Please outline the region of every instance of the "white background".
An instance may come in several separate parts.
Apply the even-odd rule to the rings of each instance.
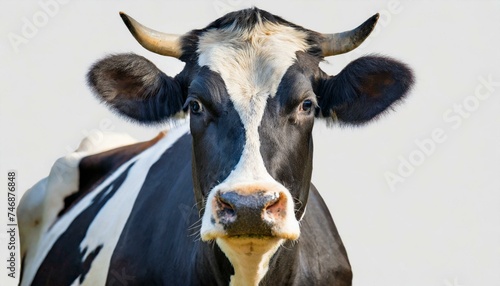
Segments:
[[[6,226],[6,170],[16,169],[18,173],[18,196],[47,174],[54,161],[76,147],[85,135],[99,136],[102,129],[129,133],[140,140],[152,138],[160,129],[133,125],[112,114],[92,96],[85,83],[85,73],[93,62],[109,53],[135,52],[149,58],[168,74],[174,75],[183,68],[179,61],[150,53],[137,44],[119,18],[118,11],[124,10],[147,26],[170,33],[183,33],[195,28],[201,28],[226,12],[254,5],[305,27],[322,32],[336,32],[354,28],[377,11],[382,13],[377,29],[366,43],[352,53],[329,58],[321,67],[334,75],[350,61],[364,54],[379,53],[400,59],[414,68],[417,84],[406,101],[378,121],[361,128],[328,128],[319,122],[315,128],[315,167],[313,180],[326,200],[348,251],[354,274],[354,285],[406,285],[453,286],[500,285],[500,1],[289,1],[285,2],[229,0],[201,1],[65,1],[48,15],[37,1],[2,1],[0,12],[0,281],[0,285],[15,285],[14,281],[6,276],[7,243]],[[444,142],[427,143],[428,153],[422,156],[416,141],[428,142],[436,129],[441,130]],[[23,33],[24,21],[32,22],[37,21],[37,32]],[[402,179],[391,188],[386,179],[388,171]],[[26,42],[14,46],[10,39],[15,35],[26,38]],[[453,109],[465,104],[465,113],[459,115]],[[493,86],[483,87],[480,78],[494,82]],[[487,99],[477,99],[476,94],[491,94]],[[414,167],[401,167],[402,161],[407,161]]]

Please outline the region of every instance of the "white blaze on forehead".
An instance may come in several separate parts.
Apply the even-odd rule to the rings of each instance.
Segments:
[[[209,30],[200,36],[198,49],[200,66],[207,66],[213,71],[218,72],[224,81],[231,100],[242,121],[245,129],[246,141],[242,156],[236,168],[240,173],[250,180],[261,180],[269,176],[266,171],[260,153],[260,145],[258,131],[264,112],[268,97],[274,97],[281,81],[288,68],[296,61],[296,51],[305,51],[309,47],[306,40],[307,36],[306,32],[287,26],[266,22],[259,21],[255,26],[250,29],[237,27],[236,23],[224,29]]]
[[[224,29],[209,30],[200,36],[198,49],[200,66],[208,66],[211,70],[219,73],[226,84],[227,90],[237,110],[241,116],[244,124],[260,111],[261,104],[266,102],[268,96],[274,97],[283,76],[287,70],[295,61],[297,51],[304,51],[308,49],[308,45],[306,41],[307,34],[294,28],[266,22],[259,23],[250,29],[242,29],[232,25]]]

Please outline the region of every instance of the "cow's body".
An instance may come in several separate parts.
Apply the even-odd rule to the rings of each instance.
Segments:
[[[32,278],[32,285],[71,285],[76,281],[88,285],[98,285],[105,281],[111,285],[226,285],[233,273],[231,265],[221,250],[215,244],[202,242],[199,237],[200,219],[192,192],[191,157],[191,137],[185,126],[181,126],[160,139],[154,139],[146,146],[142,143],[83,157],[79,162],[79,177],[95,171],[96,164],[104,160],[116,163],[106,166],[100,175],[91,179],[95,186],[80,186],[81,193],[65,211],[65,219],[48,219],[38,221],[48,229],[38,244],[24,244],[24,249],[38,254],[24,259],[28,266],[23,272],[23,281],[28,284]],[[312,184],[307,211],[301,223],[302,234],[300,243],[289,242],[278,251],[271,262],[270,270],[262,285],[327,285],[332,281],[350,281],[351,275],[349,263],[344,247],[326,206]],[[79,250],[87,248],[86,255],[70,250]],[[141,144],[141,153],[132,150]],[[31,197],[27,196],[22,203],[28,204]],[[47,180],[58,180],[57,173]],[[58,191],[52,188],[43,190],[52,193]],[[63,205],[65,197],[60,195],[59,200]],[[44,256],[41,252],[47,252],[44,259],[34,260]],[[74,234],[70,236],[59,236],[63,233]],[[124,163],[122,157],[131,158]]]
[[[351,285],[352,274],[345,250],[325,203],[311,182],[312,168],[312,129],[315,118],[321,117],[350,124],[360,124],[371,120],[404,95],[412,84],[412,72],[403,64],[388,58],[374,56],[357,59],[336,76],[328,76],[317,66],[323,57],[349,51],[359,45],[372,30],[378,16],[372,17],[355,30],[338,34],[324,35],[303,28],[257,8],[227,14],[201,30],[194,30],[182,36],[163,34],[144,27],[126,15],[121,16],[137,40],[149,50],[181,59],[187,65],[174,79],[164,74],[145,58],[132,54],[114,55],[101,60],[91,68],[87,79],[93,91],[119,113],[143,123],[162,122],[190,114],[188,123],[148,141],[100,152],[98,147],[77,152],[64,158],[47,179],[40,182],[23,199],[19,212],[23,261],[22,285],[296,285]]]

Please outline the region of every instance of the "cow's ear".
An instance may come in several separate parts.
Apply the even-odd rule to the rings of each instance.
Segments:
[[[319,83],[318,99],[321,110],[321,115],[326,118],[330,118],[334,120],[338,120],[343,123],[356,125],[367,122],[383,112],[394,103],[402,99],[412,86],[414,79],[412,72],[405,64],[389,58],[377,56],[368,56],[357,59],[348,65],[336,76],[331,76]]]
[[[109,56],[95,63],[91,68],[87,75],[87,80],[89,85],[99,99],[106,103],[115,111],[135,121],[148,124],[163,122],[182,112],[184,100],[181,84],[177,78],[173,78],[168,76],[158,69],[155,65],[145,58],[135,54],[120,54]]]

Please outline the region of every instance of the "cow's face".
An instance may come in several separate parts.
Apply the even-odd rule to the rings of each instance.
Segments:
[[[202,239],[207,240],[228,237],[257,237],[270,236],[295,240],[299,235],[298,221],[300,214],[295,215],[295,209],[299,210],[306,201],[310,183],[312,150],[311,134],[317,101],[312,88],[310,77],[313,71],[300,69],[297,54],[302,53],[301,57],[313,57],[304,53],[308,47],[306,42],[307,34],[290,27],[258,22],[249,27],[230,26],[206,31],[199,36],[197,53],[199,69],[190,85],[187,100],[190,112],[191,130],[194,142],[194,168],[197,181],[196,192],[206,199],[201,231]]]
[[[163,35],[145,28],[127,16],[123,15],[126,24],[142,45],[155,52],[177,57],[187,63],[184,69],[176,78],[169,78],[147,60],[136,55],[120,55],[108,57],[94,65],[89,74],[89,83],[99,96],[121,113],[141,122],[157,122],[176,117],[184,112],[190,114],[190,124],[193,141],[193,177],[196,200],[203,210],[201,233],[202,240],[215,240],[233,263],[249,254],[260,254],[267,260],[284,239],[295,240],[300,236],[299,222],[305,212],[310,185],[312,166],[312,131],[314,119],[318,117],[333,119],[348,124],[359,124],[371,120],[407,92],[412,82],[411,72],[403,64],[384,57],[364,57],[353,62],[336,76],[327,76],[318,66],[323,57],[348,51],[358,46],[371,31],[377,19],[375,15],[355,30],[338,34],[326,35],[307,30],[259,9],[249,9],[225,15],[202,30],[195,30],[183,36]]]

